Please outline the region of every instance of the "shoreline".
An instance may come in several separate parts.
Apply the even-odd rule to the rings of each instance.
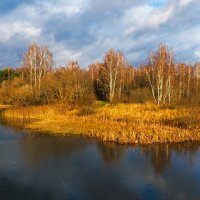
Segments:
[[[65,110],[63,106],[49,106],[29,107],[9,108],[4,111],[4,118],[9,121],[15,121],[23,128],[35,132],[47,133],[53,135],[59,135],[64,136],[69,134],[74,135],[82,135],[93,138],[99,139],[103,141],[114,142],[121,144],[141,144],[166,143],[174,143],[190,141],[200,141],[200,117],[198,108],[193,110],[182,108],[184,109],[167,109],[169,108],[162,109],[156,105],[150,104],[143,105],[135,104],[127,105],[121,104],[119,105],[111,105],[101,108],[97,108],[93,110],[88,110],[85,114],[77,110]]]

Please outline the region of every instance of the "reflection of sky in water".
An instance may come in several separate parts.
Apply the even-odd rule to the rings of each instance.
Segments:
[[[108,143],[104,143],[82,137],[60,137],[42,136],[23,134],[13,129],[0,127],[0,199],[7,199],[67,199],[131,199],[199,199],[200,192],[197,190],[200,186],[200,156],[199,145],[195,144],[163,145],[157,145],[138,147],[125,146]]]

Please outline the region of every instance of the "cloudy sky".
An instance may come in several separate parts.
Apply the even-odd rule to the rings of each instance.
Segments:
[[[193,62],[200,59],[200,0],[109,0],[105,1],[99,0],[0,0],[0,67],[9,66],[20,66],[22,57],[27,48],[31,43],[36,42],[48,47],[54,56],[54,61],[56,66],[64,65],[71,60],[78,60],[81,66],[85,67],[89,64],[97,61],[101,61],[105,53],[110,47],[124,52],[129,62],[134,65],[138,65],[147,61],[147,55],[150,50],[156,50],[160,43],[164,43],[174,50],[177,61]]]

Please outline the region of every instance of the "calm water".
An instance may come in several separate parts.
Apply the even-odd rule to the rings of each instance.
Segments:
[[[76,137],[72,136],[66,137],[58,137],[28,134],[19,130],[0,125],[0,200],[18,200],[47,200],[56,199],[60,200],[64,199],[71,200],[125,200],[144,199],[149,200],[156,199],[185,200],[200,199],[200,145],[191,143],[175,145],[156,145],[143,147],[139,146],[133,147],[101,142],[81,137]]]

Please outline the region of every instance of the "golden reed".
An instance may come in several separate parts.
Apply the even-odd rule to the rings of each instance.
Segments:
[[[163,108],[150,103],[145,104],[128,104],[108,105],[101,108],[90,108],[90,112],[86,113],[80,111],[80,109],[68,110],[67,107],[61,105],[25,107],[13,108],[9,108],[4,111],[4,115],[5,119],[10,119],[15,121],[20,124],[25,128],[35,131],[40,131],[52,134],[58,134],[62,135],[73,134],[80,134],[100,139],[104,141],[110,141],[125,144],[133,144],[138,143],[142,144],[174,142],[195,141],[200,141],[200,107],[192,108],[174,108],[176,109]]]

